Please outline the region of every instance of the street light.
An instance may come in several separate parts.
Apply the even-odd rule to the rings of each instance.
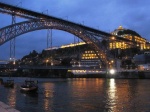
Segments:
[[[111,75],[115,74],[116,72],[116,70],[114,69],[110,69],[109,72]]]
[[[52,61],[51,64],[52,67],[54,65]]]
[[[46,63],[46,67],[49,60],[47,58]]]
[[[17,64],[16,63],[15,59],[13,62],[13,65]]]

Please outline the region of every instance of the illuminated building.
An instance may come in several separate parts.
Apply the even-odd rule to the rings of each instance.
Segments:
[[[138,48],[140,50],[145,50],[150,49],[150,44],[146,39],[142,37],[137,33],[134,31],[127,29],[126,29],[121,26],[120,26],[111,33],[113,35],[115,35],[109,38],[109,49],[113,51],[113,49],[119,49],[113,55],[117,57],[115,58],[120,58],[120,60],[122,55],[122,57],[124,56],[126,57],[131,56],[131,57],[135,54],[131,53],[124,53],[123,51],[127,49],[134,48]],[[88,48],[85,46],[85,51],[83,51],[78,55],[77,56],[77,52],[72,56],[74,57],[70,63],[74,66],[83,66],[90,67],[94,68],[99,67],[101,68],[101,64],[100,60],[99,60],[97,55],[94,51],[89,48]],[[78,43],[73,43],[65,45],[63,45],[60,47],[59,47],[60,49],[71,48],[78,46],[82,46],[86,45],[86,43],[84,42],[80,42]],[[120,38],[124,38],[130,40],[131,40],[131,41],[130,43],[126,41],[121,41],[114,39],[116,38],[115,36],[119,36]],[[105,57],[103,55],[98,53],[98,54],[101,59]],[[109,62],[109,65],[112,66],[117,63],[113,63]],[[134,42],[135,42],[134,46],[133,47],[132,41]],[[78,56],[79,56],[80,59],[74,58]],[[135,45],[136,44],[136,47]]]
[[[80,66],[93,67],[101,66],[99,65],[99,61],[98,57],[94,51],[90,50],[85,50],[87,51],[82,52],[80,56],[80,60],[76,61],[78,60],[72,60],[70,63],[74,66]],[[81,42],[77,43],[73,44],[73,43],[65,45],[63,45],[59,48],[65,48],[79,46],[87,44],[84,42]]]
[[[73,47],[86,44],[85,42],[80,42],[78,43],[73,44],[75,43],[73,43],[65,45],[63,45],[59,48],[64,48]]]
[[[115,40],[115,36],[119,36],[120,37],[130,40],[136,43],[136,46],[141,50],[143,50],[150,49],[150,45],[149,41],[148,43],[146,39],[142,37],[137,33],[134,31],[127,29],[125,29],[121,26],[119,26],[118,29],[115,30],[110,34],[114,35],[114,37],[110,37],[109,47],[110,49],[114,49],[118,48],[119,49],[125,49],[134,47],[130,44],[124,41],[121,41]]]
[[[137,32],[127,29],[126,29],[121,26],[119,26],[118,29],[116,29],[110,34],[115,35],[111,37],[110,36],[109,42],[109,46],[110,50],[116,49],[120,49],[124,50],[126,49],[135,48],[135,47],[139,49],[140,50],[146,50],[150,49],[150,43],[144,38],[140,36]],[[89,50],[87,49],[86,51],[82,52],[81,56],[80,65],[82,62],[82,65],[92,65],[92,63],[95,63],[97,66],[96,60],[97,62],[98,58],[96,54],[97,53],[95,53],[89,49]],[[87,44],[84,42],[79,42],[81,43],[70,44],[61,46],[60,48],[74,47],[77,46]],[[136,43],[136,46],[132,46],[134,45],[130,43],[125,41],[120,41],[115,39],[115,36],[118,36],[121,38],[124,38],[132,41]],[[99,57],[103,58],[104,57],[100,54],[101,56]]]
[[[89,50],[84,51],[82,54],[81,52],[80,58],[77,62],[77,60],[72,60],[71,62],[72,66],[75,66],[86,67],[84,66],[88,67],[92,67],[99,66],[99,61],[97,55],[93,52],[95,51]]]
[[[100,63],[98,57],[95,53],[95,52],[91,50],[87,50],[83,52],[81,56],[81,62],[80,60],[81,65],[85,66],[88,65],[90,67],[96,67],[100,66],[99,63]]]
[[[110,36],[109,42],[109,46],[110,50],[113,49],[126,49],[134,47],[136,47],[134,46],[128,42],[123,41],[115,40],[115,36],[117,36],[130,40],[136,43],[136,46],[138,48],[141,50],[145,50],[150,49],[150,42],[148,42],[145,38],[141,37],[138,33],[132,30],[123,28],[122,26],[119,26],[118,29],[116,29],[110,34],[115,35],[111,37]],[[75,46],[87,44],[84,42],[79,42],[81,43],[70,44],[61,46],[60,48],[74,47]],[[89,58],[91,57],[86,57]]]

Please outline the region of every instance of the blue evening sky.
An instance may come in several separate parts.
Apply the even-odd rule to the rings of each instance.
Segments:
[[[121,25],[125,28],[133,30],[140,34],[140,35],[148,40],[150,40],[150,33],[149,29],[150,25],[150,15],[149,17],[150,7],[149,8],[150,1],[148,0],[0,0],[0,2],[3,2],[21,7],[35,11],[47,14],[48,13],[49,15],[68,20],[74,22],[82,24],[107,32],[111,32],[119,26]],[[36,31],[25,34],[20,36],[16,38],[16,58],[19,59],[30,52],[31,51],[35,50],[39,52],[39,53],[44,49],[47,47],[46,42],[47,34],[47,30],[39,30],[41,31]],[[66,32],[55,30],[53,30],[53,46],[60,46],[66,44],[73,43],[74,37],[73,35]],[[0,47],[0,60],[3,59],[9,59],[9,54],[10,50],[9,46],[10,42],[8,42],[1,46]],[[10,15],[2,14],[0,13],[0,25],[1,29],[3,27],[11,24],[11,17]],[[21,19],[17,17],[16,22],[24,21],[24,19]]]

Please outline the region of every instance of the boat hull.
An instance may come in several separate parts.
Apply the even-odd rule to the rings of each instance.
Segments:
[[[29,87],[21,86],[20,89],[21,92],[37,92],[38,88],[39,87],[34,86],[36,87]]]

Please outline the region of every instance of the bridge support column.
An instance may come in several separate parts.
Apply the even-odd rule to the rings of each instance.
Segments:
[[[52,29],[48,29],[47,32],[47,48],[52,47]]]
[[[52,29],[48,29],[47,32],[47,48],[51,47],[49,48],[51,49],[49,54],[47,51],[47,57],[50,62],[51,67],[53,65],[52,52]]]
[[[14,38],[10,40],[10,61],[13,61],[13,64],[15,64],[15,38]],[[12,25],[16,23],[16,19],[14,13],[12,16]],[[15,33],[16,33],[16,32],[15,31]]]

